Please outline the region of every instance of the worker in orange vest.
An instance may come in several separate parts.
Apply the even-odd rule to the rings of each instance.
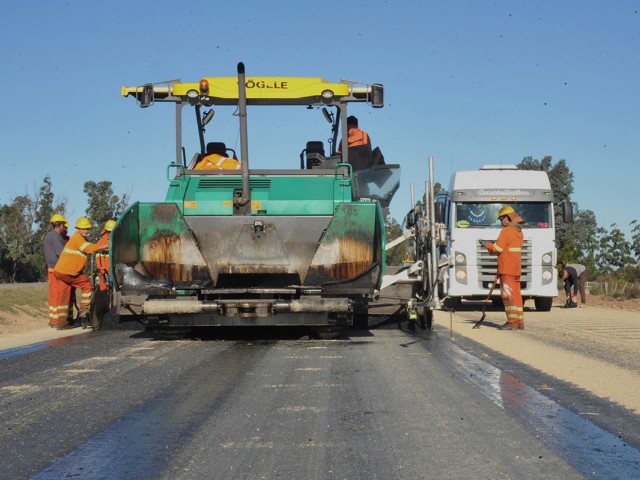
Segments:
[[[68,239],[67,234],[68,223],[66,219],[63,215],[56,213],[51,217],[50,222],[52,229],[45,238],[43,246],[45,261],[47,265],[48,283],[49,326],[55,329],[58,325],[57,284],[57,280],[54,274],[54,268],[64,248],[65,244]]]
[[[496,241],[485,245],[486,249],[491,253],[498,254],[498,267],[497,272],[500,284],[500,292],[507,318],[507,322],[497,328],[504,330],[524,329],[523,303],[520,284],[521,268],[521,254],[524,241],[523,238],[522,225],[524,221],[511,206],[505,206],[499,211],[498,218],[504,226]]]
[[[371,145],[371,139],[368,133],[364,131],[359,128],[359,123],[357,117],[353,116],[349,116],[347,119],[347,124],[348,136],[347,140],[349,148],[354,147],[366,145]],[[340,153],[342,146],[342,140],[339,145],[338,150]]]
[[[242,164],[238,160],[215,153],[206,156],[195,165],[194,170],[241,170]]]
[[[348,147],[348,162],[352,167],[353,172],[370,169],[373,164],[373,155],[371,145],[371,139],[368,134],[359,128],[358,124],[358,120],[354,115],[347,117],[347,125],[348,135],[347,139]],[[342,139],[338,149],[338,153],[342,153]]]
[[[96,267],[98,271],[99,283],[99,290],[103,291],[108,289],[110,274],[110,257],[108,253],[98,252],[95,255]],[[111,219],[106,222],[102,231],[101,236],[96,245],[101,246],[109,246],[111,232],[116,224],[115,220]]]
[[[68,322],[67,312],[71,299],[71,289],[75,287],[81,289],[81,301],[78,313],[78,320],[80,324],[86,321],[86,317],[90,305],[92,292],[90,279],[83,273],[87,262],[87,256],[97,252],[103,252],[108,250],[108,246],[100,246],[88,242],[86,238],[92,226],[88,218],[80,216],[75,225],[76,231],[66,244],[54,269],[54,274],[58,282],[57,289],[58,330],[73,328]]]

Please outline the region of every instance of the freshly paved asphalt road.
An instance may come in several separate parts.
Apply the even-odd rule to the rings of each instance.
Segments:
[[[0,359],[0,470],[2,478],[231,479],[293,478],[308,479],[413,479],[430,478],[519,479],[626,478],[640,471],[637,450],[564,409],[519,379],[517,365],[504,372],[451,343],[445,330],[409,332],[395,329],[379,329],[361,332],[347,332],[337,340],[315,340],[302,337],[229,338],[163,341],[139,332],[99,331],[54,348],[38,349]],[[521,370],[531,380],[534,373]],[[594,452],[604,451],[595,461]]]

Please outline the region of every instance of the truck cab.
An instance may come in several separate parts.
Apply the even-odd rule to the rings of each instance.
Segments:
[[[554,297],[558,295],[555,266],[557,261],[555,233],[554,198],[547,173],[543,171],[521,170],[514,165],[486,165],[475,171],[460,171],[453,174],[446,197],[445,210],[445,223],[448,235],[444,253],[448,261],[444,273],[443,291],[451,303],[457,303],[464,299],[484,299],[488,294],[497,274],[497,258],[486,250],[484,243],[496,241],[501,229],[498,213],[503,206],[511,206],[525,221],[523,226],[524,244],[522,251],[522,268],[521,285],[523,299],[534,299],[536,310],[549,311]],[[496,300],[500,297],[496,291]]]

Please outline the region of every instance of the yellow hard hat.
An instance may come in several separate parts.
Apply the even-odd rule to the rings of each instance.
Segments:
[[[56,213],[51,218],[49,223],[62,222],[66,225],[64,226],[68,226],[68,222],[65,218],[65,217],[60,214]]]
[[[77,221],[75,227],[77,229],[91,229],[92,227],[91,223],[87,217],[79,217]]]
[[[106,232],[111,232],[113,229],[115,225],[116,221],[112,219],[107,221],[106,222],[104,226],[104,230],[108,231]]]
[[[501,208],[498,215],[498,219],[500,219],[504,216],[508,216],[514,214],[515,212],[515,210],[510,206],[505,206]]]

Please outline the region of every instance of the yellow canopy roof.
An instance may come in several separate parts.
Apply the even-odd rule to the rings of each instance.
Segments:
[[[348,82],[333,83],[318,77],[246,77],[246,96],[248,104],[294,104],[306,105],[310,103],[320,103],[337,98],[347,97],[355,93],[365,94],[369,92],[368,87],[355,87]],[[238,77],[206,77],[197,83],[183,83],[179,81],[163,85],[153,85],[154,100],[163,101],[188,101],[190,96],[197,97],[205,96],[210,98],[213,104],[236,104],[238,100]],[[137,96],[141,95],[145,86],[126,86],[122,88],[122,96]]]

